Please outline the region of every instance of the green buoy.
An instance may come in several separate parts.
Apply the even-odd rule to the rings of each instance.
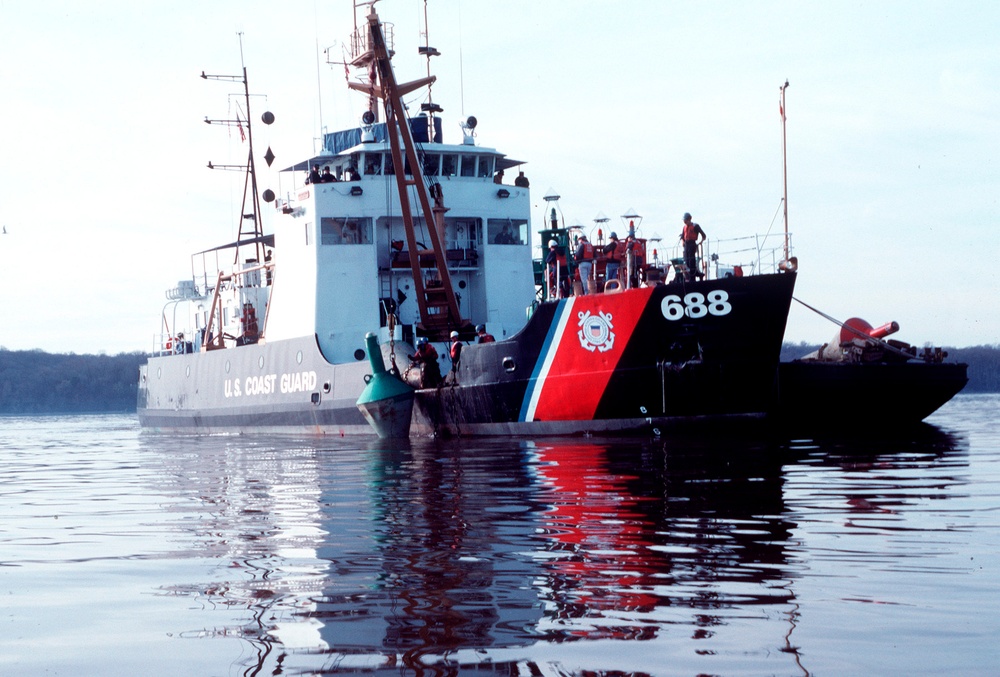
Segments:
[[[365,377],[367,385],[357,401],[358,408],[380,438],[408,438],[415,390],[395,375],[387,371],[376,334],[369,332],[366,336],[366,345],[373,374]]]

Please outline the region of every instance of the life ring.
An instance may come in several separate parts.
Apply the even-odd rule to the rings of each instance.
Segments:
[[[173,345],[172,341],[172,337],[168,337],[167,342],[166,340],[165,348],[167,352],[172,352]]]

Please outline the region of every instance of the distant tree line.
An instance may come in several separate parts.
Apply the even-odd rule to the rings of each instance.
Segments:
[[[147,360],[143,353],[122,353],[114,356],[102,355],[53,354],[38,350],[26,351],[10,351],[0,347],[0,414],[123,412],[135,411],[139,366]]]
[[[146,356],[139,352],[101,355],[53,354],[38,350],[12,351],[0,347],[0,414],[128,412],[135,411],[139,367],[146,362]],[[948,362],[964,362],[968,364],[969,382],[963,393],[1000,392],[1000,345],[984,345],[964,348],[946,348]],[[782,360],[796,359],[818,349],[819,345],[785,343],[781,355]]]

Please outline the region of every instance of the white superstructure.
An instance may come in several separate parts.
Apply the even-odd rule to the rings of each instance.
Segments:
[[[388,142],[359,143],[337,154],[318,156],[284,171],[293,185],[277,203],[279,215],[274,221],[276,263],[271,308],[266,329],[268,341],[315,333],[325,357],[332,362],[352,361],[364,346],[364,335],[374,327],[385,327],[387,311],[395,313],[401,326],[412,326],[420,321],[414,282]],[[512,335],[525,324],[526,311],[535,299],[530,247],[529,188],[498,181],[497,172],[515,165],[492,148],[427,142],[421,144],[425,180],[439,187],[448,210],[444,216],[444,248],[447,253],[447,265],[462,315],[476,324],[485,322],[498,338]],[[327,168],[340,180],[326,183],[306,183],[309,167]],[[421,228],[423,215],[417,213],[417,246],[427,241],[428,233]],[[437,271],[430,264],[421,268],[425,284],[437,279]]]

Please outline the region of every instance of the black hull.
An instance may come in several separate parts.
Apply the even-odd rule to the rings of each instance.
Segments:
[[[791,428],[809,427],[813,429],[830,428],[892,426],[915,424],[923,420],[960,392],[967,382],[967,365],[910,361],[895,363],[846,363],[811,361],[782,362],[778,369],[780,397],[776,420]]]
[[[443,387],[417,391],[411,430],[416,434],[459,435],[633,433],[656,434],[663,428],[722,419],[763,417],[777,404],[776,369],[795,278],[793,273],[660,286],[614,294],[582,296],[540,306],[523,331],[507,341],[466,347],[457,375],[449,375]],[[676,303],[721,300],[710,312],[703,308],[681,313]],[[614,332],[615,345],[602,353],[587,341],[598,343]],[[608,331],[604,317],[610,318],[613,331]]]

